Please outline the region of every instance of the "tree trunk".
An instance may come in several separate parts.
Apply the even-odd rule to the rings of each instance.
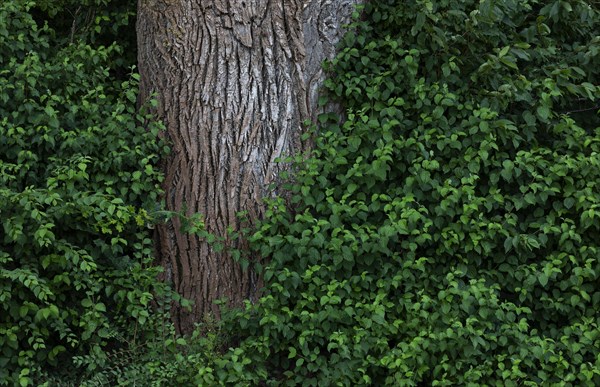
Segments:
[[[280,157],[293,154],[303,149],[300,139],[303,120],[316,118],[317,92],[324,75],[320,67],[323,59],[333,56],[343,25],[348,22],[356,0],[319,0],[311,1],[289,0],[139,0],[137,22],[141,102],[155,94],[159,103],[156,114],[167,126],[167,135],[172,144],[172,153],[165,162],[165,200],[167,210],[203,214],[207,231],[221,237],[227,236],[227,227],[240,228],[237,212],[246,211],[250,223],[260,217],[263,210],[262,200],[283,166],[275,161]],[[180,220],[175,218],[169,223],[158,227],[158,253],[167,278],[181,295],[195,302],[192,313],[177,310],[174,319],[179,330],[187,331],[207,312],[219,313],[212,301],[225,297],[235,305],[257,295],[258,279],[251,271],[244,271],[224,252],[217,252],[206,241],[180,231]],[[244,248],[238,244],[229,247]]]

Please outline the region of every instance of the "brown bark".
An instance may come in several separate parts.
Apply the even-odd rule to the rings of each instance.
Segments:
[[[155,93],[159,103],[157,113],[167,126],[167,135],[172,143],[172,152],[165,164],[165,200],[168,211],[184,211],[188,216],[198,212],[204,215],[207,232],[224,237],[227,227],[239,228],[238,211],[247,211],[250,222],[260,217],[263,210],[262,200],[283,166],[275,161],[280,157],[293,154],[302,149],[300,137],[303,120],[316,118],[317,90],[324,76],[320,62],[334,54],[335,46],[342,35],[341,26],[348,21],[355,0],[195,0],[138,0],[138,59],[141,78],[140,101]],[[186,331],[207,312],[219,313],[212,301],[226,296],[236,306],[244,299],[255,297],[258,285],[256,276],[249,271],[245,272],[224,252],[217,252],[207,243],[194,236],[180,232],[180,221],[176,217],[172,222],[158,227],[159,255],[167,276],[178,292],[196,303],[191,313],[178,310],[175,319],[178,329]]]

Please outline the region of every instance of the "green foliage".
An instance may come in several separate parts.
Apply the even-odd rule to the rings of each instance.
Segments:
[[[30,12],[34,18],[41,24],[47,23],[55,32],[53,45],[80,40],[87,41],[92,47],[109,46],[118,41],[114,53],[106,64],[110,66],[111,72],[111,78],[125,79],[128,74],[128,67],[136,62],[135,10],[136,2],[125,0],[37,0]]]
[[[175,334],[172,323],[159,335],[143,342],[138,345],[131,345],[121,350],[110,353],[105,366],[101,369],[80,380],[76,385],[89,387],[113,385],[124,386],[173,386],[204,385],[204,377],[197,372],[200,365],[206,365],[219,357],[224,336],[221,334],[219,324],[213,320],[208,320],[198,325],[196,330],[188,337],[182,337]],[[65,385],[64,380],[53,380],[61,385]]]
[[[128,2],[116,0],[15,1],[0,3],[0,319],[0,383],[22,385],[424,385],[600,385],[600,188],[600,40],[596,31],[600,16],[596,3],[575,0],[517,1],[370,1],[345,38],[325,88],[349,110],[343,119],[334,114],[322,114],[311,159],[299,159],[288,198],[273,199],[263,223],[250,239],[258,255],[272,259],[264,272],[265,294],[256,304],[225,313],[222,325],[206,322],[190,338],[179,337],[167,321],[171,293],[157,282],[147,224],[155,219],[161,176],[156,167],[165,147],[150,116],[135,113],[136,75],[123,78],[122,70],[131,60],[114,41],[131,18]],[[204,231],[201,216],[184,221],[186,228],[224,249],[225,242]],[[224,337],[235,347],[221,355]]]
[[[34,2],[18,0],[0,3],[0,216],[2,223],[0,230],[0,385],[38,385],[51,376],[63,382],[100,368],[109,361],[110,354],[161,333],[156,325],[165,319],[162,314],[152,315],[152,305],[159,307],[171,296],[168,289],[157,281],[158,269],[152,267],[153,249],[151,237],[146,225],[150,223],[159,199],[161,175],[158,169],[159,156],[167,149],[158,136],[161,126],[150,122],[150,116],[135,113],[137,75],[132,74],[126,82],[116,81],[108,75],[114,56],[122,51],[117,44],[93,47],[78,39],[60,39],[60,32],[39,24],[32,17]]]
[[[331,68],[327,89],[349,109],[342,123],[335,114],[322,115],[314,154],[296,174],[290,203],[277,199],[252,241],[261,255],[273,259],[265,272],[266,292],[259,303],[229,317],[231,334],[240,336],[241,344],[222,359],[199,369],[206,384],[341,385],[600,385],[600,106],[599,8],[594,1],[439,1],[417,0],[401,2],[370,0],[364,9],[364,21],[354,24]]]

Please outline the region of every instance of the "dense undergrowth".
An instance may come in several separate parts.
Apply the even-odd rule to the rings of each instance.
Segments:
[[[177,338],[159,309],[149,308],[149,298],[169,300],[168,290],[155,281],[145,223],[158,195],[156,162],[165,145],[156,141],[158,126],[145,132],[133,109],[135,83],[108,82],[107,70],[118,76],[118,46],[98,47],[87,34],[85,42],[49,51],[51,31],[40,26],[35,33],[25,10],[2,4],[0,12],[21,12],[20,26],[2,29],[5,18],[0,18],[0,69],[2,184],[0,202],[3,223],[0,288],[2,300],[0,370],[36,373],[38,379],[88,385],[545,385],[600,385],[600,67],[599,6],[590,1],[387,1],[370,0],[344,40],[338,56],[329,66],[328,95],[348,108],[345,118],[325,113],[312,133],[316,147],[309,159],[300,158],[289,185],[290,199],[274,199],[264,221],[250,238],[256,253],[271,260],[264,272],[265,294],[256,304],[224,313],[222,322],[204,322],[192,337]],[[52,367],[58,360],[79,366],[61,376]],[[65,140],[52,145],[44,136],[48,130]],[[9,380],[29,382],[34,376],[11,374]],[[22,48],[6,48],[9,40],[24,42]],[[108,157],[102,150],[111,144],[120,144]],[[31,82],[25,73],[40,65]]]
[[[159,156],[167,150],[158,136],[161,126],[135,110],[137,77],[130,74],[123,46],[116,42],[105,45],[96,38],[107,27],[115,40],[119,25],[127,20],[123,17],[107,21],[109,12],[100,12],[109,2],[36,2],[19,0],[0,2],[0,216],[2,223],[0,230],[0,385],[66,385],[105,367],[117,353],[129,351],[143,341],[169,332],[169,328],[159,326],[161,310],[156,300],[169,300],[170,290],[155,279],[159,270],[153,267],[153,243],[148,225],[159,200],[161,175],[158,165]]]
[[[258,304],[235,316],[227,326],[242,339],[241,344],[203,380],[207,385],[217,381],[301,385],[482,385],[598,385],[600,381],[600,102],[599,9],[597,3],[581,1],[371,1],[365,6],[363,18],[346,37],[326,85],[331,95],[349,109],[343,124],[336,115],[322,115],[313,158],[294,176],[292,213],[278,203],[253,238],[262,255],[273,257],[265,274],[267,293]]]

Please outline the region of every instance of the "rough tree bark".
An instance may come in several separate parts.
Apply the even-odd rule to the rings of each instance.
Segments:
[[[275,162],[277,158],[299,152],[302,147],[300,137],[303,120],[317,118],[317,92],[324,76],[321,66],[323,60],[334,55],[336,44],[342,35],[342,25],[348,22],[355,0],[139,0],[137,22],[141,102],[155,93],[159,103],[157,113],[166,125],[173,152],[165,163],[165,201],[168,210],[204,214],[206,230],[223,238],[228,227],[239,228],[236,212],[247,211],[249,221],[259,218],[263,209],[261,198],[268,194],[267,189],[275,180],[282,166]],[[195,305],[191,314],[179,309],[174,317],[179,330],[186,331],[207,312],[219,313],[212,301],[226,296],[234,305],[257,294],[257,277],[249,271],[244,272],[226,253],[214,251],[210,245],[194,236],[180,232],[180,221],[174,218],[171,223],[158,227],[159,255],[168,279],[183,296],[194,301]]]

